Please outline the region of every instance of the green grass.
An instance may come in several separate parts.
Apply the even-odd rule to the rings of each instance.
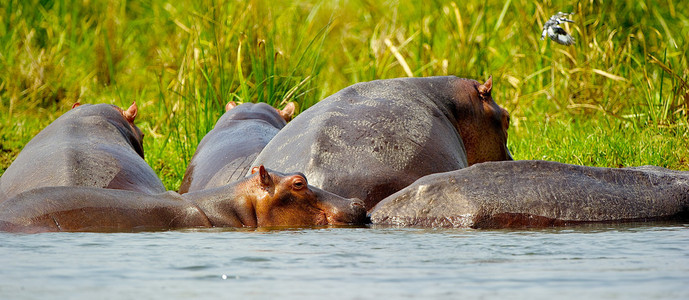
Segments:
[[[508,145],[516,159],[542,159],[596,166],[631,166],[649,164],[684,170],[689,170],[689,76],[688,65],[689,7],[678,1],[505,1],[434,1],[417,6],[418,1],[156,1],[73,1],[0,0],[0,167],[1,173],[29,140],[74,103],[110,103],[125,107],[136,100],[140,108],[139,126],[145,134],[146,158],[170,189],[176,189],[199,140],[212,128],[227,101],[261,101],[280,107],[287,101],[297,101],[300,111],[352,83],[376,79],[409,76],[455,75],[481,81],[494,76],[493,98],[513,115]],[[539,39],[543,23],[556,11],[575,11],[574,23],[567,27],[577,41],[569,48]]]

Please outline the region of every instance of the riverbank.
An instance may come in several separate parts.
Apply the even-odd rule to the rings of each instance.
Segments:
[[[322,3],[318,1],[178,1],[174,4],[163,1],[57,1],[46,4],[36,1],[3,1],[0,12],[0,89],[0,172],[4,172],[21,148],[37,133],[75,103],[112,103],[125,108],[135,100],[141,109],[136,122],[145,135],[146,159],[171,190],[178,189],[187,164],[201,138],[212,128],[227,101],[263,101],[279,107],[294,100],[302,111],[332,93],[357,82],[394,77],[452,75],[483,81],[492,75],[494,79],[493,98],[512,114],[508,145],[516,159],[541,159],[593,166],[616,167],[648,164],[689,171],[689,87],[687,30],[689,26],[689,9],[674,2],[579,3],[575,6],[543,5],[529,1],[488,1],[484,4],[453,2],[418,6],[412,0],[395,3]],[[577,41],[573,46],[563,46],[540,38],[543,23],[556,11],[573,11],[574,24],[563,25]]]

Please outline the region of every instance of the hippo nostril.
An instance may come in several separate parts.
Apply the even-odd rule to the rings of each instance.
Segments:
[[[352,201],[351,204],[352,207],[364,207],[364,202],[361,200],[357,198],[351,198],[350,200]]]

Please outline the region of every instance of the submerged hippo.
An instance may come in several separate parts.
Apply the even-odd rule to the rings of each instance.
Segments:
[[[136,192],[86,187],[45,187],[25,192],[0,204],[0,230],[16,232],[75,231],[108,231],[159,230],[194,227],[241,227],[298,226],[340,224],[362,224],[366,218],[363,203],[357,199],[347,199],[307,185],[307,179],[301,174],[270,173],[261,165],[256,174],[222,187],[184,194],[169,192],[153,195]]]
[[[292,117],[296,106],[290,101],[283,110],[278,110],[265,103],[244,103],[238,106],[233,102],[229,102],[226,107],[226,112],[217,122],[215,126],[201,141],[189,164],[178,192],[183,193],[222,186],[243,178],[251,168],[251,164],[258,154],[265,146]]]
[[[78,105],[57,119],[35,136],[24,148],[0,179],[0,202],[4,199],[8,199],[22,192],[41,187],[52,186],[85,186],[136,191],[150,194],[165,192],[165,186],[143,158],[142,133],[133,123],[138,112],[135,102],[125,111],[116,106],[107,104]]]
[[[340,91],[325,99],[303,112],[278,133],[256,158],[253,165],[263,164],[269,168],[287,172],[304,172],[310,179],[313,185],[345,197],[356,197],[364,200],[368,209],[387,196],[405,187],[421,177],[429,174],[460,169],[479,162],[511,159],[506,143],[509,120],[508,113],[494,102],[491,96],[492,77],[482,84],[477,81],[448,76],[446,77],[408,78],[380,80],[356,84]]]
[[[689,219],[689,173],[649,166],[618,169],[579,166],[545,161],[484,162],[461,170],[426,176],[380,202],[371,213],[372,223],[402,226],[441,227],[499,228],[560,226],[593,222],[612,222],[658,220],[674,218]]]

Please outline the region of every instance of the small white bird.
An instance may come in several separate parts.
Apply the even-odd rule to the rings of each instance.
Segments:
[[[542,33],[541,40],[543,40],[547,34],[550,39],[560,44],[565,45],[570,45],[574,44],[574,38],[561,27],[559,25],[565,22],[575,23],[575,22],[564,17],[574,14],[572,13],[566,13],[558,12],[557,14],[552,16],[544,25]]]

